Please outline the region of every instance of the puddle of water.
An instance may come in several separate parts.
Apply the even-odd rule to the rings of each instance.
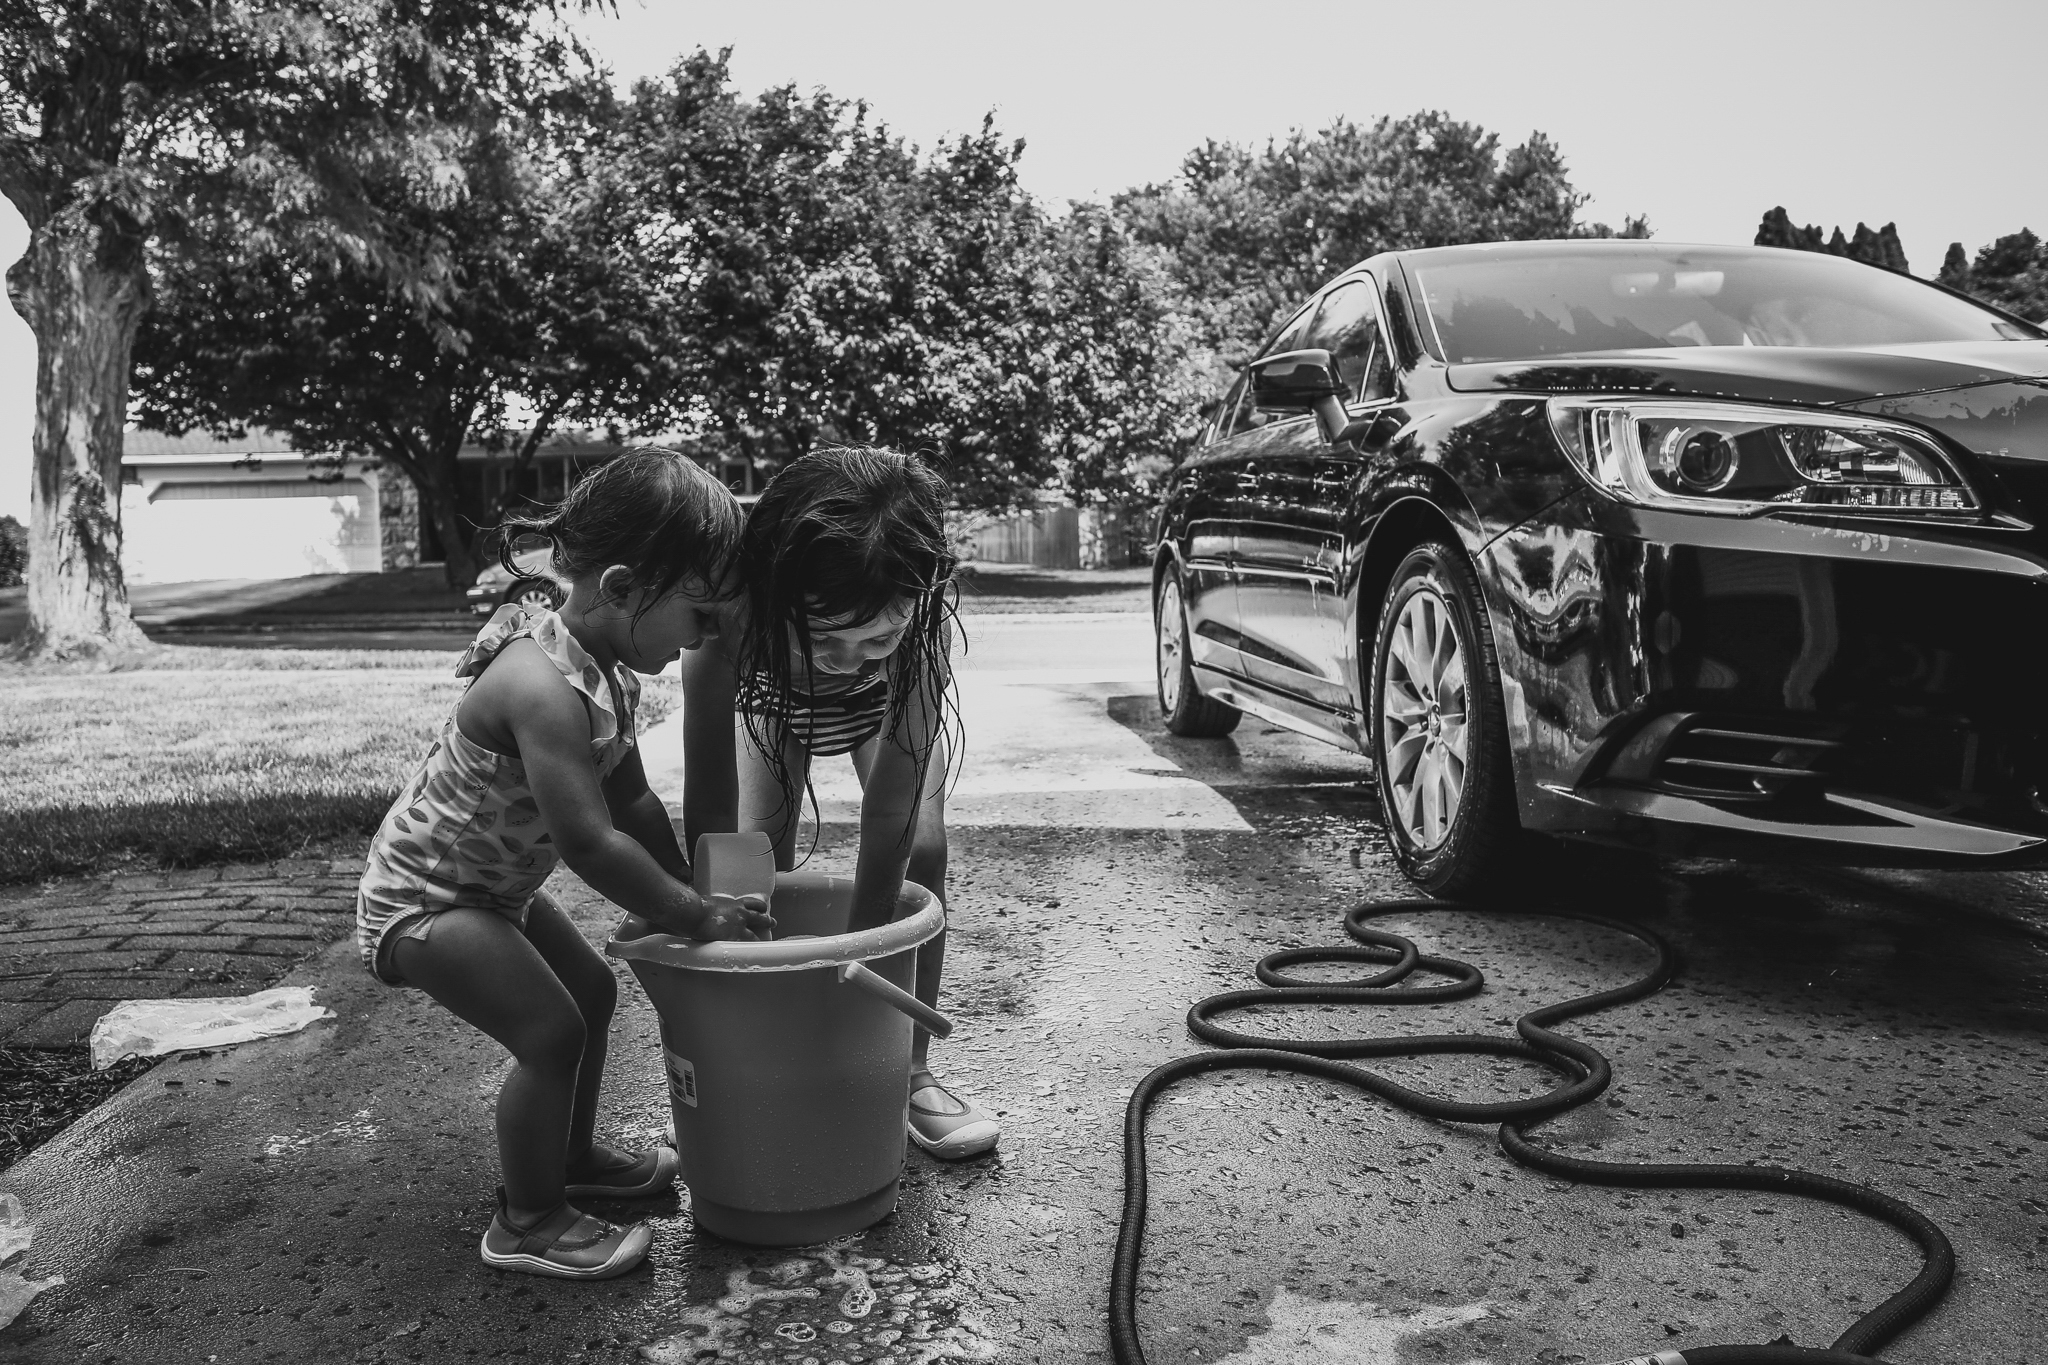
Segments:
[[[381,1126],[372,1121],[372,1110],[359,1110],[348,1120],[320,1134],[270,1135],[263,1141],[264,1158],[277,1158],[296,1154],[305,1150],[317,1141],[332,1140],[363,1142],[374,1140],[382,1134]]]
[[[1221,1359],[1217,1365],[1304,1365],[1313,1361],[1343,1361],[1350,1365],[1399,1365],[1415,1356],[1403,1345],[1419,1337],[1442,1333],[1488,1316],[1492,1305],[1483,1301],[1455,1307],[1426,1307],[1404,1315],[1368,1302],[1324,1302],[1300,1296],[1281,1286],[1268,1310],[1269,1330],[1247,1342],[1244,1350]],[[1493,1365],[1484,1356],[1462,1356],[1447,1343],[1439,1343],[1439,1350],[1450,1349],[1443,1359],[1465,1365]]]
[[[655,1365],[936,1365],[942,1362],[986,1362],[996,1355],[994,1338],[967,1309],[969,1280],[963,1268],[941,1264],[903,1266],[850,1251],[853,1238],[802,1251],[768,1267],[744,1266],[729,1272],[724,1294],[712,1303],[687,1308],[679,1315],[684,1329],[641,1347],[641,1357]]]

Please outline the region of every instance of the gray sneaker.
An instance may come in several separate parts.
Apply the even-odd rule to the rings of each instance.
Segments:
[[[567,1279],[602,1280],[623,1274],[637,1266],[645,1257],[651,1243],[651,1232],[642,1222],[623,1228],[584,1214],[565,1201],[530,1225],[520,1226],[507,1214],[503,1187],[498,1188],[498,1209],[482,1240],[481,1253],[485,1263],[499,1269]]]
[[[623,1152],[596,1143],[584,1161],[570,1166],[564,1193],[568,1198],[587,1197],[621,1199],[640,1198],[660,1193],[673,1186],[679,1170],[679,1156],[672,1146],[664,1146],[642,1153]]]
[[[907,1115],[909,1136],[927,1153],[945,1160],[959,1160],[985,1153],[997,1146],[1001,1131],[996,1119],[939,1084],[927,1071],[912,1076]]]

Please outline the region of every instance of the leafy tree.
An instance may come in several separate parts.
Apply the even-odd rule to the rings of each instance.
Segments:
[[[1576,216],[1588,197],[1572,189],[1559,149],[1540,133],[1502,154],[1497,135],[1433,111],[1363,126],[1342,119],[1314,135],[1299,129],[1262,149],[1210,141],[1187,155],[1176,179],[1128,191],[1114,198],[1114,209],[1137,241],[1161,248],[1199,349],[1216,370],[1234,370],[1289,308],[1338,272],[1379,251],[1480,241],[1617,234],[1604,224],[1582,225]],[[1647,236],[1647,222],[1634,218],[1618,235]]]
[[[11,515],[0,515],[0,587],[20,586],[24,580],[28,559],[28,540],[27,529]]]
[[[1980,249],[1972,262],[1959,242],[1951,244],[1937,279],[1942,284],[1973,295],[2028,320],[2048,323],[2048,245],[2024,227],[2019,232],[2002,237]]]
[[[668,411],[771,464],[823,442],[878,441],[937,453],[949,467],[956,493],[969,507],[1011,506],[1062,480],[1077,488],[1108,486],[1136,432],[1158,422],[1156,390],[1147,390],[1134,328],[1163,324],[1163,310],[1128,273],[1133,253],[1121,230],[1096,211],[1083,226],[1049,218],[1016,182],[1021,144],[1002,139],[991,122],[922,156],[871,117],[866,106],[785,86],[748,101],[733,92],[723,56],[697,52],[661,81],[638,85],[620,145],[645,191],[651,229],[672,247],[667,303],[684,383]],[[1103,405],[1131,400],[1124,416]]]
[[[1210,378],[1197,359],[1197,336],[1191,319],[1185,315],[1163,250],[1142,244],[1112,210],[1080,203],[1051,229],[1049,245],[1050,299],[1056,345],[1051,373],[1055,412],[1047,428],[1059,436],[1056,456],[1065,490],[1077,497],[1116,500],[1145,495],[1199,431]]]
[[[1909,272],[1907,260],[1894,223],[1889,223],[1875,232],[1862,222],[1858,222],[1853,238],[1847,237],[1838,225],[1825,241],[1818,225],[1794,226],[1785,207],[1777,206],[1764,215],[1754,240],[1754,244],[1818,252],[1848,258],[1904,274]]]
[[[413,236],[362,193],[371,180],[401,186],[420,203],[442,203],[460,191],[450,169],[460,148],[569,52],[543,22],[555,0],[15,0],[0,0],[0,185],[32,231],[27,253],[8,273],[9,295],[38,338],[27,653],[91,654],[145,643],[128,614],[120,563],[119,472],[134,337],[151,299],[150,249],[177,243],[189,222],[232,211],[247,227],[241,250],[252,256],[284,244],[376,271],[417,308],[432,308],[450,283],[445,241]]]
[[[137,388],[144,421],[170,429],[260,424],[288,433],[302,450],[371,452],[410,478],[443,548],[450,583],[473,582],[486,548],[476,530],[503,510],[466,504],[457,477],[457,452],[474,440],[499,448],[517,472],[559,425],[641,425],[666,404],[679,376],[663,308],[662,250],[604,152],[613,111],[607,92],[593,79],[564,86],[548,115],[473,140],[457,159],[463,193],[442,204],[420,203],[401,184],[367,181],[364,200],[410,234],[440,242],[451,277],[435,310],[417,308],[383,274],[351,262],[280,251],[251,265],[234,247],[245,227],[232,213],[209,221],[206,250],[187,249],[185,269],[169,272],[137,344]]]

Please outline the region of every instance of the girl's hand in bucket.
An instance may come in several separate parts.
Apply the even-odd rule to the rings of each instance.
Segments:
[[[768,914],[766,898],[758,895],[733,896],[714,893],[704,897],[704,914],[693,936],[702,941],[736,940],[743,941],[772,939],[776,921]]]

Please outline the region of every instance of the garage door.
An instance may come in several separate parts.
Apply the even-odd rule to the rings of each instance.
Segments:
[[[124,565],[129,582],[172,582],[227,578],[278,578],[320,573],[373,572],[379,568],[379,540],[375,494],[360,480],[315,485],[305,480],[253,480],[165,483],[149,498],[137,487],[126,488],[123,501]]]

